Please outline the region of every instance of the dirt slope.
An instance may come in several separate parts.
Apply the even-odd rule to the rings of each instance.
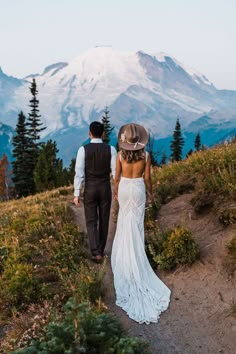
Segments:
[[[225,244],[236,231],[236,227],[230,227],[226,229],[220,224],[212,213],[199,216],[195,215],[190,202],[192,195],[179,196],[161,208],[158,218],[159,227],[169,228],[175,225],[184,225],[191,229],[196,240],[200,247],[201,259],[190,268],[181,268],[172,273],[158,272],[158,276],[168,285],[172,292],[170,308],[162,314],[158,324],[140,325],[129,319],[123,311],[115,305],[115,297],[113,285],[113,279],[109,259],[105,281],[107,289],[106,301],[109,308],[121,321],[131,335],[139,336],[149,342],[153,354],[159,353],[166,354],[178,353],[183,354],[207,353],[214,354],[219,353],[236,354],[236,320],[228,314],[233,298],[236,302],[236,282],[235,277],[229,277],[223,265],[228,257],[225,248]],[[83,210],[72,207],[76,216],[76,222],[85,230]],[[115,231],[115,225],[111,222],[106,252],[110,253]]]

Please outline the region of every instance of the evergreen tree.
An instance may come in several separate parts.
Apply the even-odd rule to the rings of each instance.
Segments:
[[[65,186],[69,184],[69,174],[67,169],[63,167],[63,160],[59,158],[57,158],[56,165],[56,187],[58,187]]]
[[[165,151],[164,151],[162,155],[162,157],[160,163],[161,166],[165,165],[167,161],[167,157]]]
[[[151,161],[151,165],[154,166],[158,166],[157,158],[158,154],[158,152],[156,151],[154,151],[154,140],[152,136],[151,137],[151,133],[149,133],[149,137],[147,145],[147,150],[149,153]]]
[[[182,157],[182,151],[184,143],[184,140],[182,136],[181,130],[181,126],[178,118],[176,122],[175,131],[174,129],[173,135],[173,139],[171,142],[170,148],[171,150],[171,160],[174,161],[180,161]]]
[[[21,111],[18,116],[18,122],[16,126],[16,134],[13,138],[13,142],[12,143],[14,147],[13,152],[14,161],[12,162],[13,170],[13,176],[12,181],[13,179],[16,195],[20,197],[29,195],[31,193],[33,186],[33,182],[31,176],[32,173],[29,164],[29,153],[30,145],[29,141],[27,128],[26,123],[26,119],[24,113]]]
[[[193,154],[193,150],[191,148],[186,155],[186,158]]]
[[[34,170],[34,180],[37,192],[53,189],[57,186],[57,159],[56,155],[58,151],[55,141],[49,140],[42,147],[38,157],[37,163]]]
[[[102,122],[104,126],[103,142],[109,144],[110,142],[110,137],[112,130],[113,132],[114,127],[111,127],[110,120],[109,112],[107,106],[106,107],[104,111],[104,115],[102,117]]]
[[[75,173],[75,168],[76,160],[77,159],[73,158],[70,163],[69,167],[68,176],[70,185],[71,184],[73,184]]]
[[[41,115],[39,113],[39,101],[37,97],[38,93],[35,77],[33,80],[29,89],[32,95],[29,106],[31,110],[28,116],[27,127],[27,132],[29,140],[29,147],[28,168],[29,178],[31,178],[30,186],[31,186],[30,194],[33,194],[36,190],[34,182],[34,171],[40,151],[42,144],[39,140],[40,140],[40,132],[47,128],[42,126],[43,124],[40,119]]]
[[[195,136],[194,146],[196,151],[199,151],[200,150],[202,145],[201,142],[200,133],[197,133],[196,138]]]
[[[38,92],[35,78],[33,78],[33,80],[31,84],[30,91],[32,95],[29,106],[31,109],[29,115],[27,124],[28,128],[28,134],[31,141],[34,147],[34,149],[38,154],[39,150],[38,148],[42,143],[39,142],[40,138],[40,132],[47,128],[46,127],[42,127],[43,124],[40,119],[41,115],[39,113],[39,101],[37,98]]]
[[[39,153],[37,163],[35,167],[34,174],[34,180],[37,192],[45,191],[46,190],[50,190],[57,187],[68,185],[68,180],[69,178],[67,169],[63,167],[63,163],[62,159],[56,157],[59,150],[57,149],[57,145],[55,141],[49,140],[42,147]]]

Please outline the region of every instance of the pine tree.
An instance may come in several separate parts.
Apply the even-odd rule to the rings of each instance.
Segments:
[[[171,160],[174,161],[180,161],[182,157],[182,151],[184,143],[184,140],[182,136],[181,130],[181,126],[178,118],[176,122],[175,131],[174,129],[173,135],[173,139],[171,142],[170,148],[171,150]]]
[[[56,165],[56,187],[59,187],[69,185],[69,174],[67,169],[63,167],[63,160],[59,158],[57,158]]]
[[[48,140],[42,147],[39,153],[38,159],[34,171],[34,180],[37,192],[39,192],[53,189],[54,188],[66,185],[68,185],[68,172],[66,168],[63,168],[63,163],[62,159],[56,157],[58,152],[56,141]]]
[[[167,157],[165,151],[164,151],[162,155],[162,156],[160,164],[161,166],[165,165],[167,161]]]
[[[154,140],[150,132],[149,135],[148,142],[146,148],[147,146],[147,150],[149,153],[151,161],[151,165],[154,166],[158,166],[158,160],[157,162],[158,152],[156,151],[154,151]]]
[[[49,139],[42,147],[38,157],[37,163],[34,170],[34,180],[37,192],[46,191],[44,190],[49,190],[56,187],[57,183],[57,160],[56,155],[58,151],[56,143]]]
[[[43,124],[40,119],[41,115],[39,113],[39,101],[37,98],[38,92],[35,78],[34,77],[29,89],[32,95],[29,106],[31,110],[28,116],[27,127],[27,132],[29,140],[29,144],[28,169],[29,177],[31,180],[30,186],[31,186],[30,194],[32,194],[36,191],[34,181],[34,171],[40,151],[42,144],[40,141],[40,132],[47,128],[42,126]]]
[[[191,148],[186,155],[186,158],[190,157],[189,156],[193,154],[193,150]]]
[[[114,127],[111,127],[110,120],[109,111],[107,105],[104,111],[104,115],[102,117],[102,122],[104,126],[103,142],[109,144],[110,142],[110,137],[112,130],[113,132]]]
[[[73,158],[70,163],[69,168],[68,174],[69,182],[69,183],[73,184],[75,173],[75,168],[76,160],[77,159]]]
[[[28,132],[26,124],[26,119],[24,113],[21,111],[18,116],[18,122],[16,126],[16,134],[13,138],[13,142],[12,143],[14,147],[12,152],[14,159],[12,163],[13,169],[13,176],[12,181],[13,179],[16,195],[20,197],[29,195],[31,193],[33,186],[33,182],[31,176],[31,169],[29,166],[29,155],[30,145],[28,136]]]
[[[199,151],[200,150],[202,145],[201,142],[200,133],[197,133],[196,138],[195,136],[194,146],[196,151]]]
[[[33,80],[31,84],[30,91],[32,95],[29,106],[31,109],[29,115],[27,124],[28,128],[28,134],[31,141],[35,149],[35,151],[39,152],[38,146],[39,147],[42,143],[39,142],[40,138],[40,132],[47,128],[46,127],[42,127],[43,124],[40,119],[41,115],[39,113],[39,101],[37,98],[38,92],[35,78],[33,78]]]

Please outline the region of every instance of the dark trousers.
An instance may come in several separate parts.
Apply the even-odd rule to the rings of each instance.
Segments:
[[[101,182],[99,181],[88,181],[85,183],[84,198],[84,206],[86,223],[87,231],[89,242],[90,250],[92,255],[103,255],[106,243],[108,232],[110,212],[111,202],[111,188],[110,181]]]

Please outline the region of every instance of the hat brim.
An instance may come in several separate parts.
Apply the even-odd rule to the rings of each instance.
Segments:
[[[118,142],[119,148],[121,148],[127,150],[134,151],[143,149],[146,145],[148,141],[149,137],[149,136],[146,130],[143,126],[133,123],[132,124],[136,126],[139,131],[139,133],[140,139],[138,143],[134,144],[129,143],[121,140],[121,136],[125,131],[127,126],[131,125],[129,124],[127,124],[121,127],[119,132],[118,135]]]

